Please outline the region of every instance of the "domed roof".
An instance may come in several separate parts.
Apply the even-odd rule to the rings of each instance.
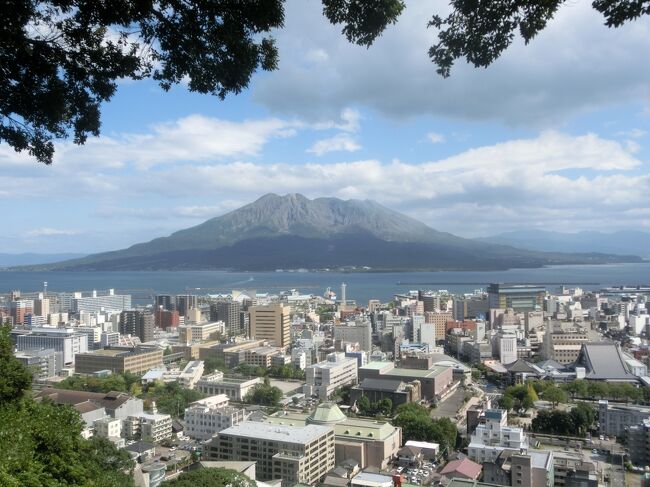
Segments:
[[[312,424],[336,424],[346,420],[347,418],[335,403],[327,402],[318,405],[316,409],[307,419],[307,423]]]

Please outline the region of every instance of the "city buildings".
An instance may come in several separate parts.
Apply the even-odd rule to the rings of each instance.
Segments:
[[[631,427],[643,423],[646,419],[650,419],[650,407],[618,404],[611,404],[606,400],[600,400],[598,404],[598,412],[599,434],[614,437],[625,438],[626,430]]]
[[[334,341],[338,345],[337,349],[342,351],[343,347],[340,344],[349,343],[358,343],[361,350],[366,351],[372,351],[372,323],[368,320],[357,320],[353,322],[348,322],[334,326]]]
[[[312,485],[322,479],[335,465],[334,429],[330,426],[311,424],[304,426],[294,426],[244,421],[217,434],[208,446],[207,455],[209,460],[218,460],[257,461],[256,472],[258,479],[263,481],[281,478],[283,487],[289,487],[298,483]]]
[[[204,377],[196,383],[196,389],[203,393],[211,396],[225,394],[231,400],[241,402],[246,395],[257,385],[263,383],[262,379],[258,377],[247,379],[224,377],[220,372],[209,377]]]

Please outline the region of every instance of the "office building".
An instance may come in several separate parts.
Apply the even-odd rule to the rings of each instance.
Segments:
[[[614,437],[625,438],[626,430],[632,426],[637,425],[650,418],[650,407],[618,404],[611,404],[606,400],[600,400],[598,406],[598,412],[599,434]]]
[[[109,370],[113,373],[119,373],[130,372],[136,374],[142,374],[151,369],[163,367],[163,350],[152,348],[110,348],[100,350],[90,353],[80,353],[75,356],[75,372],[82,374],[92,374],[99,371],[105,370]]]
[[[260,481],[282,479],[282,487],[289,487],[299,483],[309,485],[313,485],[320,481],[335,465],[334,431],[332,427],[312,424],[301,427],[245,421],[219,432],[208,446],[207,455],[210,460],[257,461],[256,473]]]
[[[310,366],[306,367],[305,371],[306,375],[306,383],[303,387],[303,392],[307,395],[312,396],[316,396],[324,400],[328,398],[338,389],[347,385],[355,385],[358,379],[357,374],[357,358],[348,358],[342,353],[332,353],[327,356],[327,360]]]
[[[120,312],[119,327],[119,333],[123,335],[130,335],[138,337],[142,343],[148,342],[154,340],[154,316],[149,312],[137,310],[129,310]]]
[[[388,422],[371,419],[351,418],[344,415],[335,403],[326,402],[318,405],[316,409],[310,414],[291,411],[280,411],[266,418],[265,422],[288,426],[304,426],[310,424],[315,424],[334,427],[335,436],[335,445],[336,463],[340,465],[347,460],[357,461],[361,469],[368,468],[386,469],[391,461],[395,459],[402,443],[402,433],[401,428],[393,426]]]
[[[179,315],[185,317],[188,313],[190,309],[198,308],[198,299],[196,295],[177,295],[176,298],[176,310],[178,311]]]
[[[17,352],[15,356],[21,363],[32,370],[35,376],[40,379],[45,379],[57,376],[63,367],[63,353],[52,349],[43,349],[39,350],[29,350],[21,352]]]
[[[291,344],[290,328],[291,324],[290,317],[291,308],[278,304],[263,306],[254,306],[249,309],[250,331],[250,335],[252,339],[266,340],[276,347],[286,348]]]
[[[536,450],[523,450],[518,452],[510,449],[499,451],[499,453],[494,461],[487,461],[483,463],[483,481],[497,485],[521,487],[554,487],[555,483],[554,456],[552,451]]]
[[[490,284],[487,289],[488,293],[488,305],[490,309],[505,309],[510,308],[517,312],[522,312],[533,311],[537,309],[543,309],[544,299],[547,290],[542,286],[526,285]]]
[[[435,365],[427,369],[421,369],[401,367],[395,367],[394,362],[370,362],[359,369],[359,381],[363,384],[366,379],[397,380],[407,383],[419,382],[421,386],[420,393],[422,398],[431,401],[438,401],[448,392],[454,383],[453,372],[453,367],[449,366],[439,366]]]
[[[246,333],[246,329],[242,329],[241,304],[237,301],[230,300],[228,301],[220,301],[210,306],[210,321],[224,321],[226,332],[229,336],[235,336]]]
[[[334,327],[334,339],[337,344],[346,343],[358,343],[361,350],[370,352],[372,349],[372,323],[368,320],[356,320],[358,321],[345,323]],[[339,346],[339,350],[344,349]]]
[[[152,409],[151,413],[142,413],[137,416],[137,420],[139,424],[140,437],[143,442],[156,443],[172,437],[172,417],[168,414],[159,414],[154,403],[152,405]]]
[[[155,309],[162,307],[163,310],[170,311],[174,311],[176,310],[174,297],[170,295],[155,295]]]
[[[199,440],[206,440],[210,439],[217,433],[223,430],[231,427],[245,420],[246,416],[246,410],[229,406],[229,399],[227,395],[222,394],[220,395],[208,397],[192,403],[185,409],[184,419],[185,423],[185,428],[184,433],[191,438]]]
[[[234,401],[241,402],[249,392],[253,390],[256,385],[263,383],[262,379],[258,377],[247,379],[224,377],[222,373],[216,373],[209,377],[204,377],[196,383],[196,389],[202,393],[213,396],[216,395],[225,394],[230,400]]]
[[[22,324],[26,323],[27,316],[33,314],[33,307],[34,305],[32,300],[27,300],[22,299],[18,300],[10,301],[10,315],[12,318],[14,324]]]
[[[216,322],[198,323],[186,324],[178,326],[178,330],[179,336],[178,340],[180,344],[191,344],[200,343],[209,340],[212,336],[225,334],[225,324],[221,320]]]
[[[76,354],[88,352],[88,335],[82,333],[78,333],[72,328],[34,328],[29,331],[21,331],[15,330],[17,350],[22,352],[31,350],[52,349],[62,353],[63,364],[66,365],[74,364]]]
[[[155,311],[155,326],[163,329],[174,328],[178,327],[180,323],[180,319],[178,311],[174,310],[167,310],[162,307],[158,307]]]

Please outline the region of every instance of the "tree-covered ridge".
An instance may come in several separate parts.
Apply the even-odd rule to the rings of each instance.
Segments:
[[[31,379],[28,371],[12,354],[9,326],[0,328],[0,428],[0,484],[4,487],[53,487],[66,486],[111,487],[130,487],[134,485],[131,475],[133,463],[126,451],[117,449],[110,441],[102,438],[84,439],[81,435],[83,425],[80,416],[72,407],[56,405],[48,400],[37,402],[30,397],[29,390]]]

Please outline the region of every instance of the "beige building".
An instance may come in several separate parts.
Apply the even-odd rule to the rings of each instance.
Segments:
[[[277,347],[287,348],[290,344],[291,337],[290,336],[290,317],[291,307],[278,304],[273,305],[261,306],[255,306],[250,308],[250,334],[252,338],[260,340],[267,340]]]
[[[137,374],[141,374],[151,369],[163,367],[163,351],[158,349],[148,348],[108,348],[93,352],[83,353],[75,355],[75,372],[82,374],[91,374],[98,371],[105,370],[109,370],[114,373],[118,373],[129,372]]]
[[[550,323],[549,328],[544,337],[542,357],[545,359],[551,359],[563,364],[570,364],[575,362],[578,358],[583,344],[588,342],[588,334],[586,330],[582,328],[574,327],[569,328],[554,326]]]
[[[429,323],[434,325],[434,334],[436,342],[440,340],[444,340],[446,337],[446,322],[455,320],[451,311],[424,311],[425,323]]]
[[[346,460],[352,459],[358,462],[361,469],[369,467],[380,469],[386,469],[392,459],[396,457],[402,443],[402,429],[394,426],[387,422],[357,418],[349,418],[344,415],[335,403],[322,403],[309,415],[302,413],[282,411],[266,418],[267,422],[275,424],[293,426],[304,426],[308,424],[328,425],[334,428],[335,436],[335,451],[336,463],[339,464]]]
[[[221,320],[216,322],[202,323],[191,323],[178,326],[179,337],[178,344],[185,344],[189,345],[203,342],[208,340],[210,336],[216,333],[225,334],[225,324]]]
[[[257,479],[263,481],[282,479],[282,487],[289,487],[298,483],[313,485],[322,480],[335,465],[334,431],[332,427],[312,424],[305,426],[291,426],[258,422],[244,421],[217,434],[207,448],[207,455],[209,460],[257,461],[256,470]]]

